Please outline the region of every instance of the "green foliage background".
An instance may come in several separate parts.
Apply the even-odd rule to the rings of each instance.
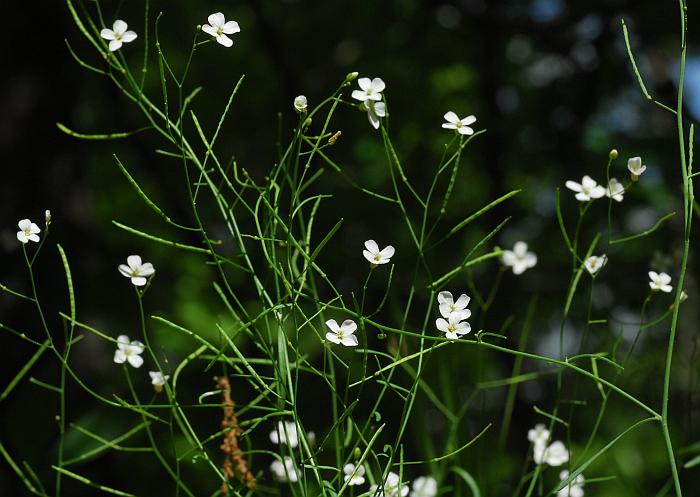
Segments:
[[[483,329],[497,332],[507,322],[508,345],[518,347],[528,302],[539,296],[528,349],[557,356],[558,329],[570,261],[555,219],[554,192],[567,180],[590,174],[602,182],[609,149],[621,152],[611,174],[624,178],[626,158],[641,155],[650,169],[621,205],[612,209],[617,234],[641,232],[667,212],[680,212],[680,181],[674,119],[643,100],[626,57],[619,19],[624,17],[630,28],[637,59],[651,94],[673,106],[678,38],[677,8],[656,2],[524,1],[250,1],[236,2],[152,2],[152,13],[161,12],[160,45],[175,68],[183,66],[195,27],[217,10],[242,26],[230,50],[211,43],[197,50],[188,84],[204,88],[194,105],[205,129],[213,129],[227,97],[241,74],[247,75],[219,142],[222,157],[232,157],[255,178],[265,177],[297,122],[291,103],[296,94],[306,94],[312,105],[329,95],[350,70],[386,81],[391,137],[409,176],[427,189],[449,133],[439,127],[446,110],[478,116],[477,128],[489,131],[467,148],[443,226],[449,227],[497,197],[517,188],[524,191],[428,256],[446,272],[506,216],[513,216],[497,242],[504,247],[524,238],[541,259],[537,267],[519,278],[507,274]],[[10,25],[3,55],[6,71],[1,82],[0,147],[3,159],[0,204],[0,281],[15,289],[28,285],[14,234],[16,221],[26,216],[38,221],[49,207],[54,217],[50,243],[36,269],[46,309],[66,310],[65,284],[53,243],[62,243],[72,263],[80,320],[105,330],[137,336],[138,320],[131,288],[115,269],[130,253],[139,253],[159,270],[146,299],[149,314],[160,314],[214,339],[213,322],[226,323],[227,316],[211,287],[214,271],[196,255],[145,242],[117,228],[113,220],[165,238],[198,244],[169,229],[139,201],[111,158],[116,153],[154,200],[176,220],[188,220],[189,208],[179,163],[153,153],[163,144],[148,131],[114,142],[80,142],[57,131],[56,121],[84,133],[131,131],[143,127],[143,119],[106,80],[77,67],[62,39],[92,63],[100,64],[77,32],[63,2],[49,2],[39,17],[30,3],[13,5],[13,18],[35,18],[42,39],[29,40],[19,25]],[[436,353],[426,379],[450,408],[470,404],[460,439],[469,440],[491,421],[494,425],[487,435],[455,460],[480,482],[484,495],[511,496],[528,449],[526,430],[543,419],[532,406],[547,410],[554,400],[554,374],[521,385],[506,446],[499,444],[499,429],[507,389],[487,385],[510,374],[513,358],[474,348],[449,347]],[[343,178],[327,169],[315,189],[335,195],[319,215],[317,232],[326,233],[342,216],[346,221],[320,262],[343,293],[359,292],[366,272],[361,243],[369,237],[397,247],[395,283],[383,321],[398,319],[415,261],[403,250],[411,244],[399,213],[356,191]],[[610,259],[593,293],[594,315],[613,316],[611,324],[592,327],[591,351],[608,350],[622,331],[628,339],[635,330],[622,324],[638,320],[649,268],[677,273],[682,237],[682,215],[677,215],[650,237],[605,249]],[[665,495],[669,472],[661,434],[650,425],[632,433],[585,473],[590,477],[616,476],[614,480],[592,485],[586,491],[619,496]],[[27,381],[0,405],[0,440],[20,461],[52,461],[56,446],[55,394]],[[697,453],[682,450],[698,440],[697,273],[692,256],[687,285],[690,298],[681,315],[671,401],[672,435],[683,461]],[[343,134],[329,152],[351,178],[381,193],[390,192],[387,162],[380,138],[360,112],[341,107],[332,126]],[[106,485],[127,486],[137,495],[172,495],[152,458],[111,453],[80,467],[80,472]],[[668,322],[646,330],[620,385],[654,406],[659,399]],[[124,379],[112,363],[113,348],[88,333],[73,358],[75,369],[105,396],[125,391]],[[133,414],[104,409],[73,384],[68,391],[68,420],[111,438],[133,424]],[[446,421],[421,396],[407,449],[412,460],[438,456]],[[567,376],[564,393],[568,400],[588,399],[589,404],[575,406],[574,453],[584,444],[599,407],[595,385]],[[644,413],[613,395],[601,428],[601,442],[612,438]],[[36,337],[40,329],[30,306],[1,294],[0,321]],[[3,359],[0,387],[6,385],[33,350],[4,331],[0,336]],[[494,261],[452,282],[452,292],[487,292],[500,268]],[[123,17],[140,36],[144,31],[141,2],[105,2],[102,9],[107,18]],[[187,339],[155,327],[158,353],[178,360],[192,349]],[[190,371],[184,389],[191,400],[214,387],[213,372]],[[309,388],[305,426],[323,434],[323,399]],[[577,343],[585,316],[586,281],[571,314],[571,343]],[[21,495],[23,491],[3,460],[0,464],[0,495]],[[585,236],[606,229],[606,202],[589,212]],[[90,442],[74,429],[65,440],[69,456],[87,451]],[[45,360],[31,375],[50,384],[56,382],[56,366]],[[697,119],[700,88],[689,84],[687,118]],[[220,420],[217,412],[197,416],[197,429],[214,432]],[[569,191],[561,191],[565,215],[572,224],[578,208]],[[648,316],[662,315],[672,300],[664,294],[653,299]],[[135,68],[141,62],[140,39],[122,49]],[[67,480],[66,496],[94,495],[93,490]],[[154,64],[145,92],[157,98],[161,89]],[[251,437],[250,446],[270,448],[265,426]],[[690,496],[700,470],[696,467],[681,471]],[[691,60],[699,41],[692,10],[689,38]],[[194,457],[184,469],[191,476],[206,472]],[[209,495],[218,484],[203,478],[197,491]],[[380,300],[383,286],[375,280],[367,299]],[[239,298],[252,300],[255,293],[240,280]],[[389,403],[380,410],[385,421],[399,416]],[[546,371],[546,366],[525,361],[524,372]],[[50,463],[38,464],[39,477],[51,478]],[[224,237],[222,225],[208,226],[211,238]],[[391,338],[372,342],[374,348],[391,348]],[[235,401],[243,405],[253,392],[242,391]],[[270,461],[260,457],[252,466],[267,469]]]

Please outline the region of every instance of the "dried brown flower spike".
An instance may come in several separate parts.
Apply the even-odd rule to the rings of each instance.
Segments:
[[[235,476],[250,489],[256,488],[256,483],[253,476],[248,467],[247,462],[243,457],[240,449],[238,445],[238,437],[244,431],[238,427],[238,421],[235,414],[235,405],[231,397],[230,383],[227,377],[217,377],[217,386],[221,391],[222,395],[223,415],[221,426],[225,433],[220,449],[225,453],[225,457],[222,467],[223,473],[227,480],[231,480]],[[221,488],[221,495],[228,495],[229,491],[227,482],[223,482]]]

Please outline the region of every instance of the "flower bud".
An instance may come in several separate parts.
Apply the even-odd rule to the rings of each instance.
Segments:
[[[611,149],[609,153],[609,158],[612,160],[616,159],[618,156],[618,151],[615,149]]]
[[[346,83],[352,82],[354,80],[359,76],[359,72],[355,71],[347,74],[345,80]]]
[[[296,112],[300,114],[302,114],[306,113],[308,104],[307,99],[304,95],[298,95],[294,100],[294,107]]]
[[[48,227],[50,225],[51,221],[51,213],[49,209],[45,210],[45,225]]]

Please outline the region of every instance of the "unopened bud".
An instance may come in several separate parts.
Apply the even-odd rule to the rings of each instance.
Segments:
[[[359,73],[355,71],[353,72],[351,72],[346,75],[345,82],[349,83],[356,79],[359,75]]]
[[[296,112],[300,114],[306,113],[308,104],[307,99],[304,95],[298,95],[294,100],[294,107]]]
[[[45,210],[45,223],[47,227],[50,225],[51,221],[51,213],[49,209]]]
[[[340,137],[341,137],[342,133],[341,131],[338,131],[330,137],[328,141],[328,145],[334,145]]]
[[[312,121],[311,117],[309,117],[304,121],[303,126],[304,128],[308,128],[312,123]]]
[[[609,153],[609,158],[612,160],[617,158],[618,156],[618,151],[615,149],[611,149]]]

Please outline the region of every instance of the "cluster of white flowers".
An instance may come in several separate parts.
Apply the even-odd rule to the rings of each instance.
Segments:
[[[239,25],[236,21],[226,21],[224,14],[218,12],[208,16],[208,24],[202,25],[201,30],[210,35],[220,44],[226,47],[232,47],[233,41],[226,35],[231,35],[241,31]],[[100,31],[100,36],[109,42],[108,47],[111,53],[121,48],[124,43],[129,43],[137,38],[137,33],[128,29],[127,23],[124,20],[116,19],[113,24],[112,29],[104,28]]]
[[[361,485],[365,483],[365,468],[362,466],[355,466],[355,464],[349,463],[343,467],[344,476],[344,480],[348,486],[356,486]]]
[[[114,363],[121,364],[128,362],[133,368],[140,368],[143,364],[145,359],[140,355],[144,352],[145,348],[143,343],[137,340],[132,340],[126,335],[120,335],[117,339],[117,349],[114,355]],[[156,392],[161,392],[163,387],[170,377],[169,375],[165,375],[160,371],[149,371],[151,382]]]
[[[471,311],[467,308],[471,299],[465,294],[461,294],[457,301],[454,301],[452,293],[448,291],[443,291],[438,294],[439,311],[442,317],[436,320],[436,326],[438,330],[445,333],[446,338],[453,340],[467,334],[471,331],[471,325],[466,321],[471,315]]]
[[[526,270],[535,266],[538,260],[536,254],[528,251],[528,246],[523,240],[515,243],[513,250],[505,250],[501,256],[501,260],[504,265],[512,268],[513,273],[517,275],[521,274]]]
[[[546,464],[550,466],[560,466],[568,461],[570,455],[568,450],[561,441],[555,441],[548,445],[550,437],[550,431],[546,428],[544,424],[538,424],[533,429],[528,430],[528,440],[533,443],[533,458],[536,464]]]
[[[361,102],[364,108],[367,113],[369,122],[375,129],[379,128],[380,122],[379,117],[386,117],[386,106],[383,100],[382,92],[385,88],[385,82],[380,78],[358,78],[359,90],[353,90],[351,97]]]
[[[626,188],[622,183],[615,178],[610,178],[607,187],[601,186],[589,176],[585,175],[580,183],[568,180],[565,184],[565,186],[576,193],[575,198],[582,202],[587,202],[605,196],[619,202],[623,201]],[[637,181],[641,175],[646,170],[646,166],[642,164],[642,160],[639,156],[628,159],[627,168],[633,181]],[[616,157],[618,152],[614,151],[615,155],[610,157]]]
[[[455,112],[449,111],[443,116],[446,122],[442,124],[442,128],[449,129],[453,129],[460,134],[465,135],[472,135],[475,131],[469,126],[478,120],[474,115],[470,115],[464,118],[460,119]]]
[[[296,423],[292,421],[278,421],[276,428],[270,432],[269,437],[272,443],[277,444],[283,444],[288,446],[293,449],[298,447],[300,438]],[[315,436],[314,432],[308,432],[308,439],[311,443],[315,440]]]

